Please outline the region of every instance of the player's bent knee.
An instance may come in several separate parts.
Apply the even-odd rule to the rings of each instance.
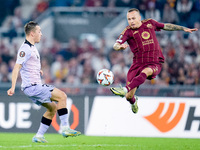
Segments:
[[[57,101],[66,101],[67,97],[67,94],[66,96],[65,92],[62,91],[56,88],[55,88],[52,93],[52,95],[51,100],[59,102]]]
[[[153,74],[153,70],[150,68],[149,67],[145,68],[142,72],[144,73],[148,76],[152,75]]]
[[[64,101],[66,101],[67,97],[66,92],[65,94],[62,90],[61,99]]]
[[[51,103],[51,108],[48,110],[53,114],[55,114],[57,111],[57,104],[54,102]]]
[[[57,104],[54,102],[52,102],[52,106],[53,110],[57,110]]]

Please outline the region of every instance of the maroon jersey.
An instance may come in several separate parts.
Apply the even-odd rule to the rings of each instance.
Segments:
[[[133,61],[133,63],[137,63],[154,62],[159,62],[163,63],[164,61],[164,57],[161,51],[158,41],[156,37],[155,31],[159,31],[164,28],[164,24],[162,23],[160,23],[152,19],[145,19],[147,20],[142,20],[142,24],[139,28],[135,29],[133,29],[129,26],[126,27],[122,33],[121,33],[116,42],[120,43],[121,44],[127,41],[127,42],[129,45],[131,50],[134,54]]]

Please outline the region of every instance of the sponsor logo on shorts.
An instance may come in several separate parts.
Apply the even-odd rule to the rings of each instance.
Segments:
[[[153,71],[154,73],[158,71],[158,67],[156,66],[157,67],[153,68]]]

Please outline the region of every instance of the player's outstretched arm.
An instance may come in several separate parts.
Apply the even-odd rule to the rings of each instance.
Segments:
[[[16,83],[18,76],[20,68],[21,70],[22,65],[20,64],[15,64],[15,65],[12,72],[12,86],[11,87],[7,92],[8,95],[11,96],[14,94],[15,90]]]
[[[163,30],[170,31],[182,31],[180,30],[191,33],[194,31],[197,31],[199,29],[195,28],[191,29],[189,28],[177,25],[168,23],[166,23],[165,25],[164,23],[164,27]]]
[[[115,43],[113,46],[114,49],[118,51],[120,50],[124,50],[129,46],[126,44]]]

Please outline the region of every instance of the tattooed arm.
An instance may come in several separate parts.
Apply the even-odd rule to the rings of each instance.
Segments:
[[[195,28],[191,29],[189,28],[177,25],[168,23],[166,23],[165,25],[164,23],[164,26],[163,30],[170,31],[178,31],[182,30],[183,31],[193,33],[191,32],[196,31],[199,29]]]

